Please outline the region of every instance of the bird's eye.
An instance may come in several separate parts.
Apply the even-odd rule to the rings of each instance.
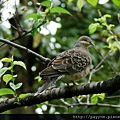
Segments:
[[[87,39],[83,39],[83,41],[87,41]]]

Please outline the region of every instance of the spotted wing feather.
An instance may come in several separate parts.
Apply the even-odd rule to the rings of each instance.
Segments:
[[[44,77],[45,80],[45,77],[49,76],[50,77],[57,77],[61,75],[64,75],[75,74],[75,73],[83,71],[91,62],[91,58],[88,52],[83,52],[85,51],[81,50],[74,48],[76,49],[70,49],[72,50],[65,51],[61,53],[54,59],[49,63],[47,68],[42,71],[41,72],[41,77]]]

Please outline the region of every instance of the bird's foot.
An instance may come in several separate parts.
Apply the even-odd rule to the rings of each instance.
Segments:
[[[70,84],[68,83],[66,83],[66,86],[69,87],[73,85],[77,85],[72,79]]]
[[[42,93],[43,91],[41,91],[41,87],[38,88],[37,92],[33,95],[36,96]],[[45,90],[44,91],[45,91]]]
[[[67,87],[70,87],[69,83],[65,83],[66,88]]]
[[[56,84],[54,84],[50,87],[50,91],[51,90],[55,88],[57,88]]]
[[[73,84],[74,85],[78,85],[72,80],[71,80]]]
[[[42,93],[37,92],[33,94],[35,95],[33,96],[36,96]]]

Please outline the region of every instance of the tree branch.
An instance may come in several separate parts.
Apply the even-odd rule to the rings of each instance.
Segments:
[[[0,38],[0,41],[7,44],[19,49],[23,50],[30,54],[32,54],[36,57],[43,62],[47,63],[51,61],[50,60],[49,58],[42,57],[44,56],[38,54],[31,50],[25,47],[12,42],[6,39]]]
[[[48,16],[44,16],[43,20],[44,21],[40,23],[42,24],[40,24],[36,27],[35,27],[28,31],[26,31],[21,28],[22,30],[23,31],[24,31],[23,35],[21,35],[16,38],[9,40],[13,42],[22,38],[28,34],[30,33],[37,28],[38,28],[46,23],[46,17]],[[0,47],[4,46],[4,42],[1,46],[0,44]],[[11,25],[12,27],[12,24]]]
[[[0,103],[0,112],[4,112],[4,111],[20,107],[25,106],[30,106],[32,105],[41,103],[46,101],[50,101],[55,99],[66,98],[70,98],[74,96],[83,95],[91,94],[104,93],[112,93],[120,89],[120,74],[118,75],[117,75],[113,78],[103,81],[97,82],[93,82],[85,84],[76,85],[68,87],[60,88],[55,88],[51,90],[47,90],[43,92],[42,93],[35,96],[34,94],[29,95],[19,101],[19,105],[17,102],[15,98],[12,98]]]

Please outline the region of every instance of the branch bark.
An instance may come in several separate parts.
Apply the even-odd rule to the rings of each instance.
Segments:
[[[31,50],[25,47],[18,44],[12,42],[6,39],[0,38],[0,42],[2,42],[12,46],[13,47],[26,51],[28,54],[32,54],[36,57],[43,62],[47,63],[51,61],[49,60],[51,59],[43,57],[42,55],[38,54]]]
[[[120,74],[118,75],[117,75],[113,78],[103,81],[97,82],[93,82],[85,84],[76,85],[68,87],[60,88],[55,88],[51,90],[47,90],[43,92],[42,93],[35,96],[34,93],[27,96],[19,101],[19,105],[17,102],[15,98],[12,98],[0,103],[0,112],[4,112],[4,111],[20,107],[25,106],[30,106],[35,104],[39,104],[46,101],[50,101],[55,99],[66,98],[70,98],[74,96],[83,95],[91,94],[104,93],[111,93],[111,94],[116,91],[120,89]]]

